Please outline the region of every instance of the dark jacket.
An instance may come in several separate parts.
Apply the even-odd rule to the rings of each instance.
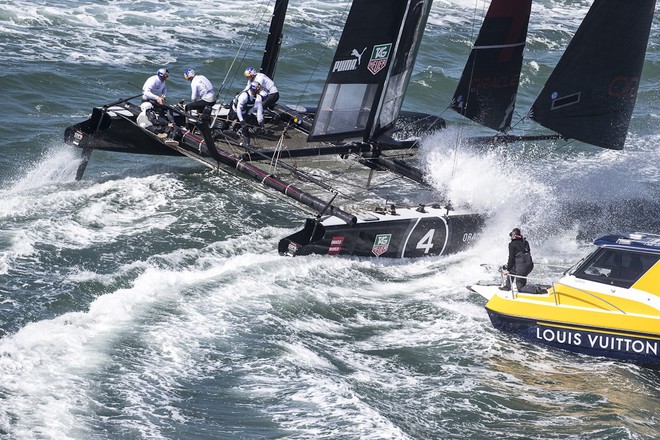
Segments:
[[[509,254],[506,269],[513,274],[525,276],[529,274],[533,269],[534,265],[532,260],[530,248],[529,244],[525,238],[514,238],[509,244]]]
[[[167,118],[161,115],[150,109],[145,112],[149,120],[153,125],[150,127],[148,127],[149,130],[156,133],[162,133],[167,132],[169,128],[168,126],[169,122]]]

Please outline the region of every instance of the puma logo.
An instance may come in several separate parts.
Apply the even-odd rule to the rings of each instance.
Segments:
[[[342,72],[356,70],[360,64],[362,55],[366,51],[367,47],[365,47],[362,52],[358,52],[357,49],[353,49],[350,56],[356,57],[352,59],[340,60],[335,62],[333,68],[332,72]]]
[[[353,49],[351,53],[351,55],[357,58],[357,65],[360,65],[361,63],[361,58],[364,52],[366,51],[367,47],[366,47],[361,51],[363,52],[358,52],[357,49]]]

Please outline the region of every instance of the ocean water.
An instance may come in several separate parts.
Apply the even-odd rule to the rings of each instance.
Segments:
[[[532,143],[496,149],[475,148],[459,141],[466,134],[481,130],[446,110],[487,3],[462,0],[435,0],[404,108],[441,114],[452,128],[424,138],[421,157],[440,193],[447,191],[455,204],[467,203],[493,214],[475,247],[463,253],[444,257],[400,261],[319,256],[290,258],[277,255],[277,241],[303,226],[305,214],[230,175],[214,173],[184,158],[157,158],[95,152],[82,182],[74,179],[81,152],[62,143],[64,128],[87,117],[92,107],[137,94],[144,79],[162,65],[170,68],[169,96],[188,100],[190,87],[181,75],[190,66],[211,79],[226,100],[242,85],[241,70],[259,63],[272,2],[227,2],[47,0],[0,2],[0,88],[2,99],[0,137],[0,439],[442,439],[447,438],[652,439],[660,432],[660,375],[637,366],[537,347],[492,329],[481,299],[464,286],[491,276],[482,265],[505,262],[508,230],[519,225],[532,244],[538,280],[553,279],[589,251],[592,239],[610,232],[640,230],[660,234],[660,25],[654,21],[638,101],[625,149],[616,153],[577,143]],[[349,1],[292,0],[276,79],[284,103],[316,105]],[[534,3],[517,112],[524,115],[592,2],[541,0]],[[522,122],[522,130],[538,130],[532,122]]]

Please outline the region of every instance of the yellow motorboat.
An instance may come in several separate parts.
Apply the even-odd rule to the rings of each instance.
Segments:
[[[517,291],[513,281],[511,291],[500,290],[498,285],[473,285],[468,288],[488,299],[486,309],[494,327],[501,330],[514,333],[526,339],[543,344],[580,353],[629,361],[660,369],[660,235],[645,233],[607,235],[594,241],[596,249],[566,272],[563,277],[547,286],[531,285],[527,292]]]

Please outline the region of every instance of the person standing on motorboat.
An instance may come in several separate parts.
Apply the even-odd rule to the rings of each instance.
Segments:
[[[184,106],[185,111],[188,112],[192,110],[196,110],[201,114],[207,106],[211,107],[215,104],[216,100],[214,89],[212,84],[205,76],[197,74],[193,69],[188,69],[184,74],[184,78],[190,82],[192,92],[191,97],[191,102]]]
[[[229,118],[235,117],[239,121],[242,135],[242,143],[249,146],[249,133],[248,129],[249,125],[246,119],[253,116],[256,112],[256,121],[260,129],[263,129],[264,122],[262,96],[260,93],[261,87],[260,83],[253,81],[250,85],[247,91],[240,92],[232,102],[232,113]]]
[[[143,93],[142,98],[143,102],[149,101],[155,104],[163,105],[167,95],[167,90],[166,81],[169,76],[169,71],[165,68],[160,68],[155,75],[149,77],[145,82],[142,89]]]
[[[263,73],[257,73],[254,68],[250,67],[245,70],[245,75],[247,79],[247,84],[244,91],[247,91],[253,82],[258,82],[261,87],[261,92],[263,103],[263,109],[272,109],[277,101],[279,100],[279,93],[274,81]]]
[[[534,266],[528,241],[523,237],[519,228],[513,228],[510,234],[511,241],[508,246],[509,254],[507,264],[502,267],[503,274],[506,278],[505,284],[499,288],[502,290],[511,290],[511,278],[515,278],[517,290],[520,291],[527,283],[526,277],[533,270]]]

